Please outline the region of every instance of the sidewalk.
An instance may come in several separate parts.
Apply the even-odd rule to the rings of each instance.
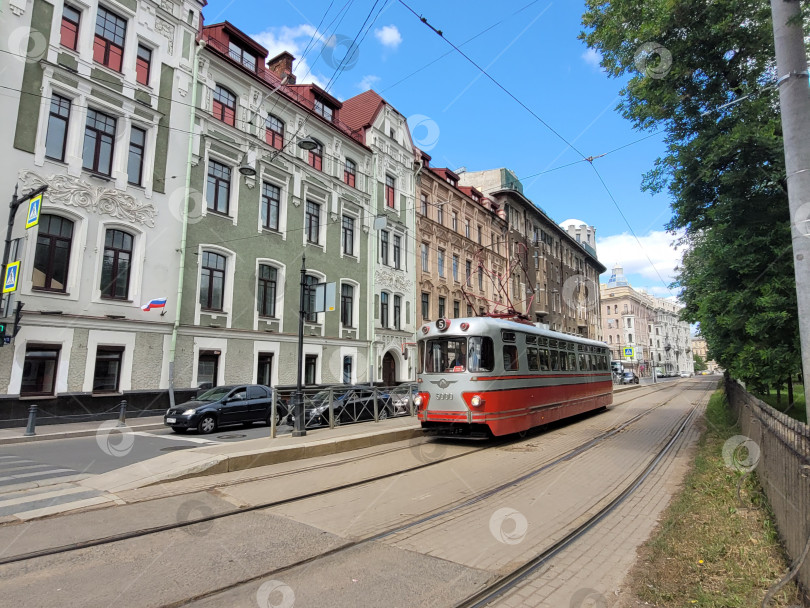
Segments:
[[[101,424],[110,420],[98,420],[86,422],[40,425],[36,427],[34,437],[24,437],[25,427],[20,427],[0,429],[0,445],[12,444],[35,441],[92,436],[96,434]],[[164,428],[163,415],[157,416],[127,419],[126,426],[133,431],[143,431]]]

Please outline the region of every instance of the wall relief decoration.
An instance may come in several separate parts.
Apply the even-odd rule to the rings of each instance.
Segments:
[[[155,22],[155,31],[167,38],[168,42],[168,52],[173,54],[173,45],[175,29],[175,26],[164,20],[159,17],[156,17]]]
[[[20,174],[20,179],[25,188],[36,188],[43,185],[48,185],[47,200],[49,204],[59,204],[71,207],[78,207],[94,213],[109,215],[116,218],[142,224],[155,228],[155,219],[158,212],[153,204],[139,201],[130,195],[112,188],[101,186],[92,186],[75,177],[63,174],[53,175],[46,180],[31,171],[23,170]]]
[[[377,268],[375,275],[375,283],[382,288],[388,288],[394,291],[398,291],[404,293],[410,293],[412,286],[411,281],[406,278],[403,273],[392,271],[386,268]]]

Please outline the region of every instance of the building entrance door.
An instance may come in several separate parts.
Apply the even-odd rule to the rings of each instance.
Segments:
[[[383,356],[382,369],[382,381],[385,386],[393,386],[396,382],[396,363],[393,356],[389,351]]]

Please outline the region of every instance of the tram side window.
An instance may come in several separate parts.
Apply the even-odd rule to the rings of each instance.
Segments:
[[[586,359],[586,355],[583,353],[579,353],[579,367],[580,371],[585,371],[588,369]]]
[[[494,348],[492,339],[487,337],[469,337],[468,362],[468,370],[471,372],[490,372],[494,370]]]
[[[512,344],[505,344],[503,347],[503,351],[504,367],[505,371],[519,371],[519,366],[518,353],[517,346]]]
[[[418,353],[417,372],[420,374],[424,373],[425,343],[424,341],[418,341]]]
[[[568,369],[572,371],[576,371],[577,367],[576,366],[576,353],[572,352],[568,352],[567,354],[568,358],[569,366],[568,364]]]
[[[540,369],[543,371],[548,371],[550,368],[550,361],[549,350],[544,348],[545,349],[540,349],[539,354]]]
[[[551,358],[551,371],[559,371],[559,359],[557,350],[550,350]]]
[[[539,360],[538,349],[534,347],[527,347],[528,369],[531,371],[539,371],[540,367],[539,364]]]
[[[568,369],[568,362],[567,353],[564,351],[560,351],[559,354],[560,371],[567,371]]]

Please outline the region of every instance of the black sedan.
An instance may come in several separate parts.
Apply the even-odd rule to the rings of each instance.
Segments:
[[[211,388],[192,400],[169,409],[164,416],[164,424],[171,427],[175,432],[182,433],[190,429],[195,429],[202,434],[210,433],[221,427],[236,424],[250,425],[254,422],[266,422],[269,426],[272,415],[272,392],[268,387],[261,385],[231,385]],[[287,406],[278,398],[276,404],[276,420],[277,424],[288,417]]]
[[[334,424],[337,425],[374,419],[374,389],[366,386],[336,388],[331,391]],[[330,390],[321,390],[305,402],[305,427],[324,426],[329,425],[329,418]],[[378,420],[383,420],[394,415],[394,410],[391,397],[388,393],[377,392],[377,399]]]

